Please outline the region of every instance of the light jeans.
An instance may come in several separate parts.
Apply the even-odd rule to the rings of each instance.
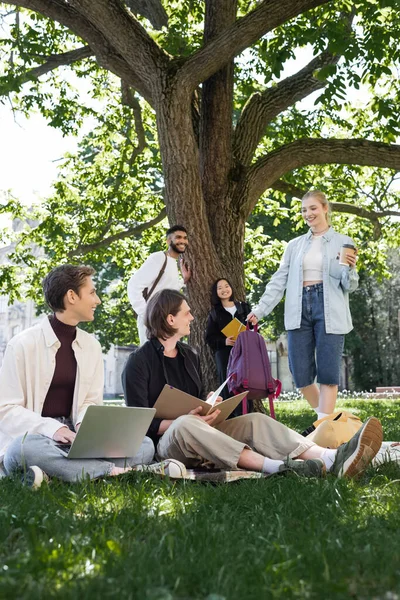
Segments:
[[[297,388],[303,388],[312,384],[317,376],[317,382],[326,385],[339,385],[340,370],[344,343],[344,335],[340,334],[326,333],[324,310],[324,292],[322,283],[303,287],[302,298],[302,313],[300,329],[288,330],[289,367]]]
[[[140,464],[149,464],[154,458],[154,445],[150,437],[145,437],[138,452],[134,457],[108,460],[104,459],[68,459],[57,446],[57,442],[45,436],[39,435],[29,435],[16,438],[8,447],[5,454],[3,466],[7,476],[14,472],[23,470],[35,465],[40,468],[51,477],[56,477],[68,482],[78,481],[87,477],[95,479],[109,474],[114,466],[121,467],[134,466]]]
[[[157,446],[157,454],[160,459],[171,458],[179,460],[189,467],[194,467],[205,461],[210,461],[217,467],[227,469],[236,469],[241,454],[244,448],[249,448],[265,457],[281,460],[297,457],[315,444],[279,422],[265,415],[258,413],[253,413],[224,421],[216,427],[212,427],[194,415],[188,415],[182,416],[175,420],[162,436]]]

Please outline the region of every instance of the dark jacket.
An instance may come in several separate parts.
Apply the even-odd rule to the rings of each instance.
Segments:
[[[210,312],[208,318],[205,335],[205,341],[211,348],[215,352],[222,349],[227,348],[226,343],[226,336],[221,331],[233,318],[236,318],[246,325],[246,317],[251,311],[250,305],[246,302],[234,302],[237,309],[234,317],[220,304],[214,307]]]
[[[137,350],[130,354],[122,374],[122,383],[127,406],[142,407],[153,407],[164,386],[168,383],[163,354],[164,346],[154,337]],[[191,378],[197,387],[199,399],[204,397],[200,371],[200,362],[197,353],[185,343],[177,342],[177,349],[183,357],[187,377]],[[157,444],[160,438],[157,434],[161,419],[154,418],[146,434]]]

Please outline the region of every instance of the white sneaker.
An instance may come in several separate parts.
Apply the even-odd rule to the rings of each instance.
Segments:
[[[23,473],[22,478],[22,482],[29,487],[33,489],[37,489],[41,486],[44,481],[49,483],[49,478],[47,474],[41,469],[37,466],[32,466]]]
[[[167,476],[171,478],[185,478],[187,475],[187,471],[185,465],[181,462],[175,459],[167,459],[161,462],[148,465],[139,465],[135,467],[135,470],[140,471],[146,471],[156,473],[160,475]]]

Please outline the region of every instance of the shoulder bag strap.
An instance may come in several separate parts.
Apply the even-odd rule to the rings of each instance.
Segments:
[[[164,273],[166,268],[167,262],[167,253],[165,253],[165,259],[162,267],[157,277],[153,283],[150,289],[147,293],[145,298],[146,302],[147,302]]]

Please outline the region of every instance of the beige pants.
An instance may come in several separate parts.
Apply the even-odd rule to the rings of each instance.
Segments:
[[[209,461],[219,468],[235,469],[244,448],[249,448],[265,457],[283,460],[288,457],[295,458],[315,444],[289,428],[265,415],[257,413],[253,413],[228,420],[213,428],[194,415],[185,415],[176,419],[163,435],[160,440],[157,447],[157,453],[160,459],[173,458],[183,462],[186,466],[191,467],[198,465],[202,462]]]

